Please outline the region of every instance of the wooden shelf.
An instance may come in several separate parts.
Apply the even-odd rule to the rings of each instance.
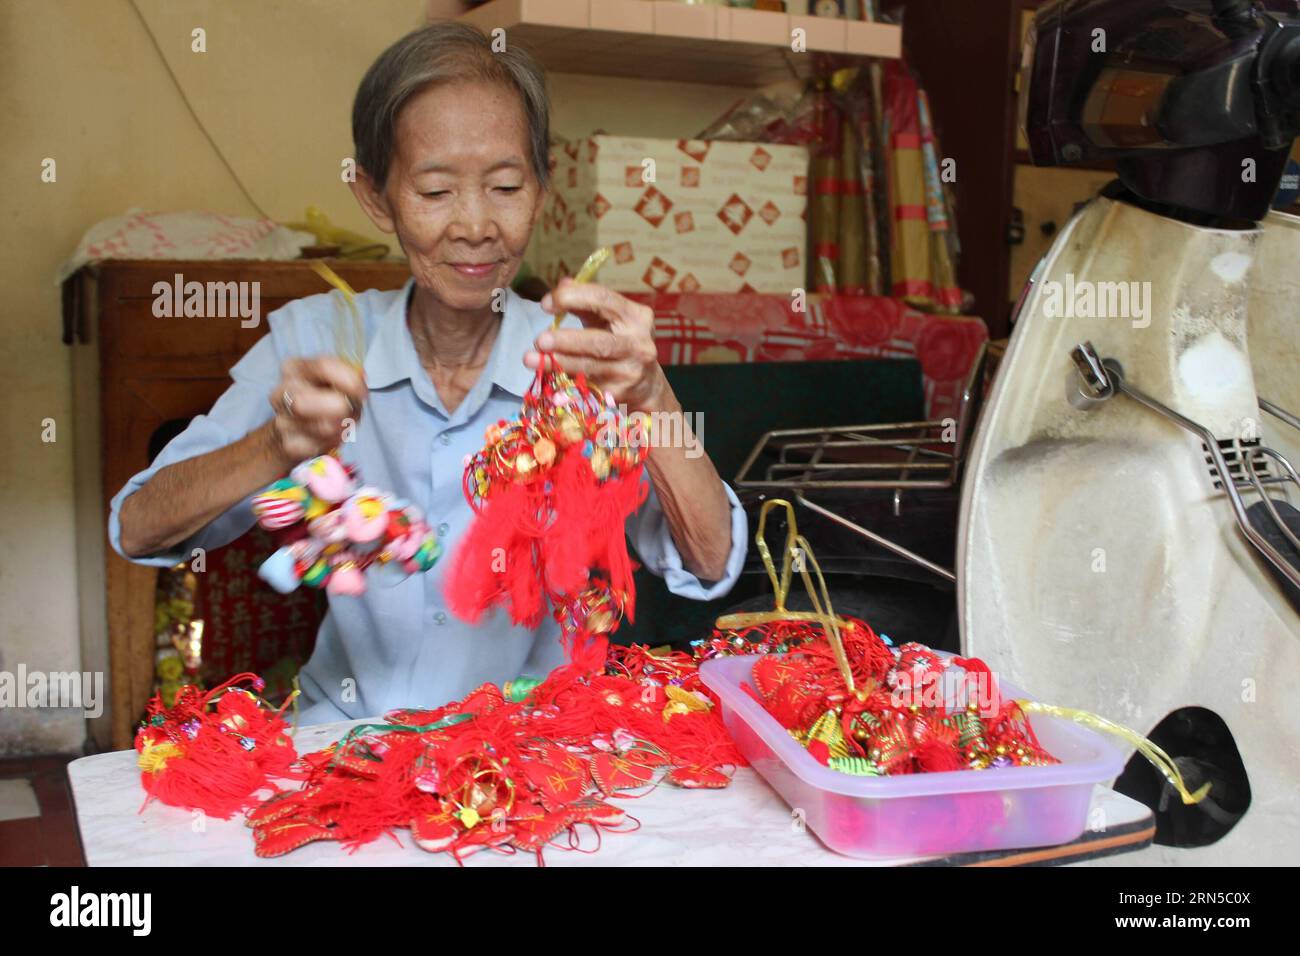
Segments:
[[[488,31],[503,27],[507,41],[527,48],[550,71],[754,87],[812,73],[816,54],[897,59],[901,55],[902,29],[896,25],[853,21],[713,6],[688,5],[670,0],[495,0],[461,12],[458,18]],[[429,18],[437,20],[454,12],[455,7],[431,0]],[[792,38],[796,29],[803,29],[806,52],[793,52]]]

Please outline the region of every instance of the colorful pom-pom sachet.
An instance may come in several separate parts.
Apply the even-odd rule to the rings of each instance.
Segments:
[[[431,569],[440,555],[439,543],[416,507],[375,488],[358,485],[356,470],[331,454],[311,459],[297,466],[287,478],[279,480],[252,499],[253,510],[261,526],[281,535],[286,542],[259,568],[259,575],[278,591],[288,594],[300,585],[325,589],[333,596],[365,594],[366,588],[365,572],[369,567],[393,581]]]
[[[332,596],[360,596],[367,591],[366,570],[371,568],[391,584],[432,568],[441,553],[438,542],[417,507],[377,488],[361,485],[356,467],[342,461],[337,450],[308,460],[252,498],[252,508],[260,526],[278,535],[284,544],[259,567],[259,575],[280,593],[289,593],[302,585],[325,590]],[[365,355],[364,327],[351,286],[323,263],[313,259],[309,266],[338,291],[334,321],[335,348],[339,358],[360,369]]]

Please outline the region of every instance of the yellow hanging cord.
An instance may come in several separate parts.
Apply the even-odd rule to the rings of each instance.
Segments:
[[[775,607],[772,611],[736,613],[720,617],[714,622],[717,629],[728,630],[783,621],[810,621],[821,623],[825,629],[842,677],[849,691],[856,690],[851,669],[838,630],[849,623],[834,614],[825,580],[807,539],[799,534],[793,505],[785,499],[768,499],[761,507],[755,543],[774,590]],[[786,510],[787,529],[781,571],[779,576],[769,547],[765,539],[766,524],[769,511],[779,507]],[[799,570],[814,610],[809,612],[788,610],[785,605],[791,583],[794,560],[797,554],[802,557]],[[815,589],[807,568],[812,564],[819,587]]]
[[[574,277],[575,283],[583,283],[591,281],[601,266],[608,260],[612,253],[608,247],[601,247],[594,251],[587,259]],[[556,313],[551,326],[552,330],[558,329],[561,322],[567,313],[562,311]]]
[[[290,736],[295,738],[297,733],[300,713],[299,698],[301,694],[298,675],[295,674],[291,682],[292,690],[288,702],[291,703],[293,715],[292,726],[290,730]]]
[[[822,615],[821,622],[826,630],[829,643],[833,651],[842,677],[848,690],[853,693],[857,690],[848,658],[840,636],[840,621],[834,614],[827,586],[818,563],[806,538],[799,534],[796,539],[806,560],[801,565],[800,570],[807,592],[815,610]],[[807,567],[810,563],[816,575],[822,601],[818,602],[818,592],[814,588]]]
[[[1027,714],[1035,713],[1068,719],[1082,726],[1118,737],[1130,744],[1167,778],[1170,783],[1179,793],[1184,805],[1194,805],[1203,800],[1212,787],[1207,783],[1194,792],[1190,792],[1173,759],[1161,748],[1137,732],[1092,713],[1085,711],[1027,700],[1017,700],[1016,704]]]
[[[309,260],[309,267],[341,293],[344,307],[335,312],[334,334],[336,350],[340,358],[359,369],[363,365],[365,349],[364,342],[365,338],[364,327],[356,302],[356,293],[345,280],[321,260]]]

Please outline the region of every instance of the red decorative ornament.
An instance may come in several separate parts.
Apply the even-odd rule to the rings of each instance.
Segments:
[[[301,792],[277,795],[248,815],[258,856],[273,858],[315,841],[337,841],[352,850],[386,833],[408,829],[416,845],[430,852],[449,852],[459,861],[480,850],[541,853],[551,847],[576,848],[580,826],[602,833],[626,828],[627,812],[606,802],[607,798],[633,796],[665,781],[684,788],[722,787],[730,781],[726,771],[743,763],[699,678],[695,663],[685,654],[653,655],[644,647],[611,647],[603,666],[590,673],[569,664],[555,670],[545,681],[513,682],[505,690],[487,683],[462,700],[434,709],[390,712],[385,725],[362,725],[329,749],[302,758],[309,774]]]
[[[863,621],[847,616],[839,619],[839,636],[854,686],[848,687],[837,652],[820,624],[814,625],[822,632],[787,654],[768,654],[755,661],[751,678],[757,696],[771,714],[823,764],[853,775],[889,775],[1057,763],[1039,742],[1018,702],[1001,699],[991,672],[981,660],[954,658],[947,662],[931,649],[916,643],[903,644],[896,653]]]
[[[816,638],[821,632],[819,623],[802,620],[780,620],[761,624],[715,630],[709,638],[692,642],[695,660],[701,662],[718,657],[753,654],[786,653]]]
[[[609,393],[602,393],[581,375],[569,376],[546,357],[525,397],[519,419],[499,422],[486,429],[484,449],[467,460],[464,475],[465,494],[476,515],[448,573],[446,591],[449,606],[460,618],[476,623],[490,607],[505,606],[515,624],[536,628],[549,608],[559,622],[574,665],[589,673],[603,666],[606,638],[634,608],[633,563],[626,549],[625,520],[643,502],[648,491],[641,477],[648,446],[648,419],[622,414]]]
[[[263,680],[250,672],[235,676],[207,693],[189,684],[181,688],[171,709],[164,706],[158,694],[147,705],[147,717],[136,732],[135,743],[146,801],[155,799],[172,806],[198,810],[224,820],[258,802],[254,794],[271,784],[271,778],[293,778],[298,776],[290,767],[298,758],[282,716],[293,697],[277,710],[257,695],[265,686]],[[236,685],[247,684],[251,690]]]

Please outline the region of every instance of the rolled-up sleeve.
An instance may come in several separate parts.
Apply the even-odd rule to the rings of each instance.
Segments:
[[[627,532],[640,559],[649,571],[663,578],[670,592],[685,598],[704,601],[722,597],[729,593],[738,579],[745,560],[748,537],[747,516],[733,490],[723,483],[730,507],[731,543],[723,577],[715,582],[705,582],[684,567],[681,555],[673,539],[667,519],[653,486],[641,508],[628,519]]]
[[[166,445],[149,467],[133,476],[111,501],[108,525],[109,540],[115,552],[138,564],[167,568],[188,559],[196,548],[208,550],[223,546],[246,532],[254,522],[250,497],[226,512],[190,538],[163,552],[143,557],[131,557],[124,554],[121,545],[120,513],[123,502],[142,487],[158,472],[169,465],[215,451],[240,439],[274,417],[269,395],[279,378],[280,361],[273,335],[267,334],[252,347],[231,370],[232,385],[224,392],[208,413],[194,418],[185,430]]]

